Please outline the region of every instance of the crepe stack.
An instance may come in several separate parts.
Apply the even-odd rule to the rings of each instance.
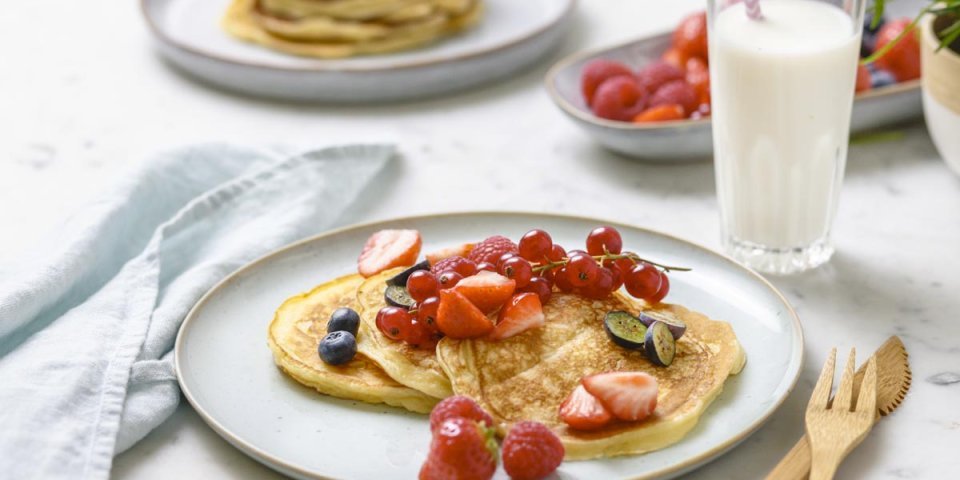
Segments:
[[[465,29],[478,21],[482,12],[482,0],[234,0],[222,21],[227,32],[241,39],[294,55],[323,58],[341,58],[367,54],[388,53],[417,47]]]

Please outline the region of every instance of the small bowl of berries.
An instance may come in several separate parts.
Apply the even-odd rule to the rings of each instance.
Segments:
[[[696,12],[685,17],[673,31],[633,41],[601,50],[575,54],[557,63],[546,76],[546,88],[551,97],[563,112],[605,148],[626,156],[651,161],[672,163],[687,160],[701,160],[712,156],[711,101],[706,12]],[[892,125],[920,117],[922,110],[919,85],[919,47],[900,49],[873,62],[859,66],[851,130],[856,133]],[[868,17],[864,26],[861,56],[873,60],[875,51],[903,31],[908,19],[874,21]]]

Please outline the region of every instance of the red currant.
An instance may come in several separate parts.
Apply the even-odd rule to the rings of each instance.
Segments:
[[[536,229],[528,232],[522,237],[518,244],[520,256],[532,262],[541,262],[551,250],[553,244],[551,236],[545,230]]]
[[[565,267],[561,267],[555,270],[554,281],[555,286],[562,292],[568,293],[573,291],[575,287],[570,283],[567,268]]]
[[[624,281],[627,290],[633,297],[646,300],[652,298],[658,291],[661,286],[661,281],[662,277],[660,271],[650,264],[644,263],[638,263],[628,272]]]
[[[432,329],[425,324],[421,323],[416,320],[411,320],[409,331],[405,339],[406,343],[419,348],[425,348],[429,347],[433,340],[433,334]]]
[[[440,301],[439,297],[433,296],[422,301],[418,307],[417,312],[417,320],[421,323],[429,326],[435,329],[436,327],[436,322]]]
[[[441,273],[437,278],[440,289],[447,289],[452,288],[464,278],[459,272],[449,270]]]
[[[532,265],[526,259],[519,257],[512,257],[501,263],[499,270],[500,274],[512,279],[516,282],[516,288],[523,288],[529,283],[533,275]]]
[[[566,267],[568,279],[570,284],[575,287],[585,287],[595,281],[599,273],[599,268],[595,259],[588,255],[583,253],[577,253],[571,256]]]
[[[496,264],[498,269],[500,268],[505,261],[511,258],[517,257],[518,255],[514,253],[511,253],[507,252],[509,253],[504,253],[498,260]]]
[[[608,268],[611,272],[613,280],[613,286],[612,291],[616,291],[620,289],[623,285],[625,276],[622,269],[618,264],[615,263]]]
[[[483,262],[477,265],[478,272],[479,271],[488,271],[495,272],[497,271],[497,267],[493,264],[488,262]]]
[[[406,285],[407,290],[410,296],[417,302],[421,302],[427,298],[437,296],[438,292],[439,284],[435,275],[427,270],[419,270],[412,273],[408,278]]]
[[[551,249],[547,256],[548,260],[552,262],[557,262],[562,260],[567,257],[567,253],[563,247],[559,245],[554,244]]]
[[[579,249],[575,249],[566,252],[566,257],[571,258],[577,254],[581,254],[588,255],[588,253],[584,250]]]
[[[607,226],[602,226],[591,231],[586,240],[587,251],[592,255],[602,255],[606,253],[617,254],[621,253],[623,245],[621,235],[615,228]]]
[[[669,292],[670,288],[670,284],[667,276],[664,272],[661,275],[661,283],[660,287],[654,295],[648,299],[645,299],[646,302],[651,305],[659,303],[666,297]]]
[[[614,275],[610,269],[606,268],[599,268],[595,281],[586,286],[583,291],[584,296],[592,299],[599,300],[607,298],[614,290]]]
[[[384,335],[393,340],[404,340],[410,331],[411,323],[413,319],[407,310],[399,307],[389,306],[381,309],[378,313],[376,319],[376,324],[379,329]]]
[[[552,286],[542,277],[533,277],[529,282],[527,286],[521,289],[522,292],[527,292],[536,293],[540,299],[541,305],[545,305],[550,299],[552,295]]]

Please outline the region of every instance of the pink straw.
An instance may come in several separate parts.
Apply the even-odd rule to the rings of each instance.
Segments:
[[[759,0],[744,0],[746,11],[749,17],[754,20],[759,20],[763,18],[759,3]]]

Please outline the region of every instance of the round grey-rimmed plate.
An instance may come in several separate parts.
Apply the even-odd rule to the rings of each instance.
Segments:
[[[693,267],[692,272],[672,274],[669,300],[730,322],[746,351],[748,363],[741,374],[733,376],[690,434],[677,444],[649,454],[601,460],[564,463],[559,470],[560,478],[594,479],[670,477],[691,470],[734,447],[762,425],[790,393],[798,377],[803,358],[803,336],[798,318],[784,297],[763,278],[725,256],[686,241],[650,230],[593,219],[532,213],[464,213],[407,218],[349,227],[301,241],[261,258],[235,272],[207,293],[190,312],[180,330],[175,348],[178,377],[186,398],[213,429],[246,454],[281,472],[301,478],[414,478],[427,453],[430,437],[427,417],[392,408],[336,399],[319,394],[292,381],[275,367],[266,342],[266,329],[275,309],[287,298],[337,276],[355,271],[355,259],[366,237],[382,228],[415,228],[423,234],[425,251],[501,234],[517,238],[531,228],[546,228],[557,242],[571,248],[582,244],[589,230],[602,223],[617,226],[629,248],[665,263]],[[496,478],[507,478],[501,467]]]
[[[532,64],[552,51],[563,37],[575,9],[575,0],[485,0],[484,18],[470,30],[421,48],[397,53],[330,60],[305,58],[280,53],[233,38],[220,28],[220,20],[231,0],[141,0],[142,12],[161,54],[180,70],[207,83],[241,93],[291,100],[339,103],[364,103],[429,97],[465,89],[506,77]]]
[[[575,53],[559,61],[546,75],[545,86],[552,100],[564,113],[603,147],[626,156],[652,162],[670,163],[702,160],[712,155],[712,132],[710,119],[651,123],[642,125],[607,120],[594,116],[583,99],[580,87],[581,73],[587,62],[599,58],[615,60],[637,68],[658,59],[670,46],[672,33],[668,32],[593,51]],[[858,133],[898,124],[920,118],[922,111],[920,80],[913,80],[857,94],[854,101],[851,123],[851,132]],[[906,0],[891,4],[887,15],[891,18],[898,16],[913,16],[924,4],[918,0]]]

